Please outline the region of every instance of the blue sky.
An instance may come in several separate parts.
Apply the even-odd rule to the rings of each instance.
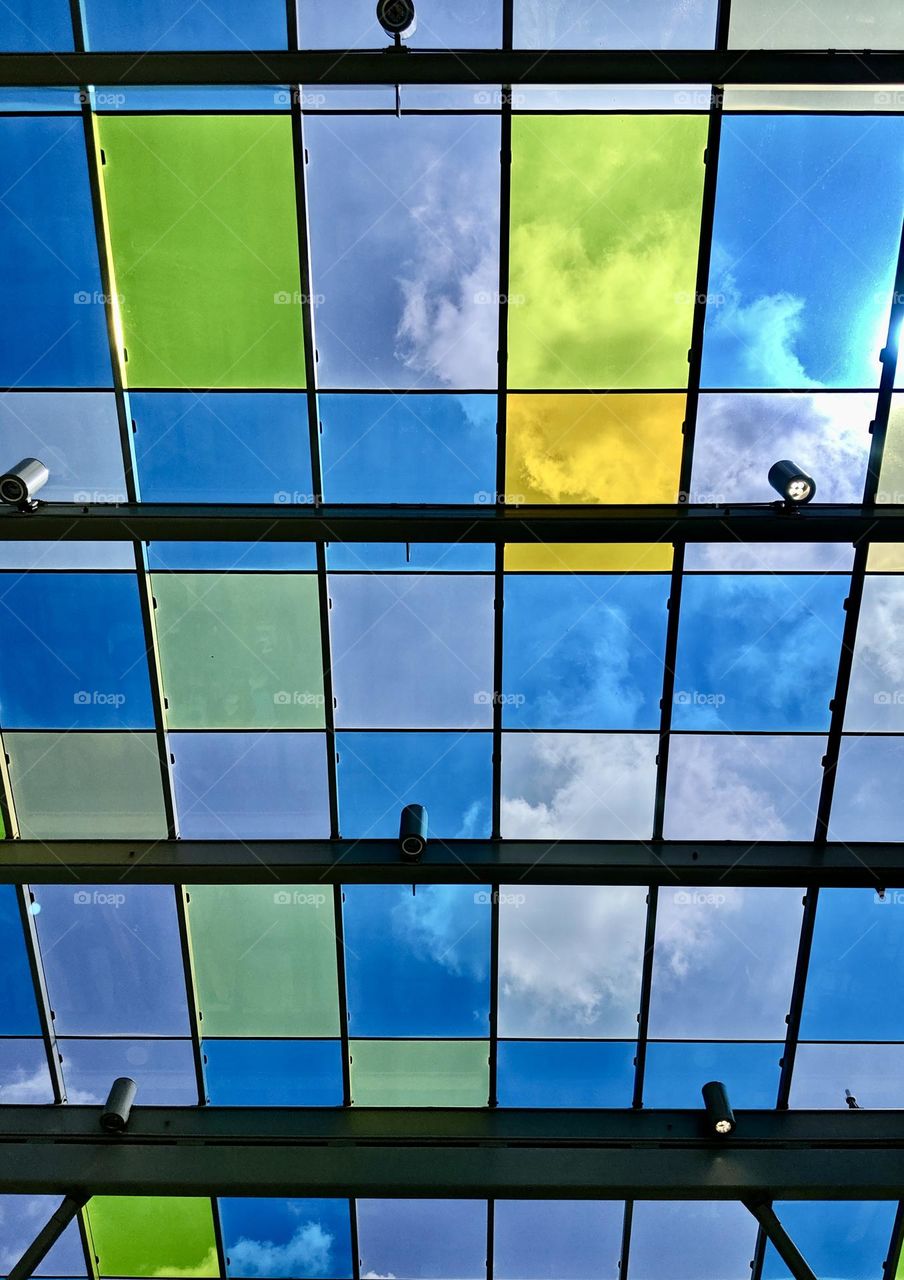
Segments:
[[[59,1197],[48,1195],[1,1195],[0,1200],[0,1269],[5,1274],[19,1259],[59,1204]],[[65,1229],[60,1238],[36,1269],[37,1276],[74,1277],[86,1275],[85,1261],[77,1225],[74,1221]]]
[[[629,1107],[632,1101],[635,1072],[634,1067],[635,1041],[601,1041],[500,1040],[498,1044],[497,1087],[499,1106],[556,1108],[565,1107]]]
[[[358,1199],[357,1208],[362,1280],[390,1276],[397,1280],[484,1280],[486,1273],[486,1202],[481,1200],[374,1200]]]
[[[630,1261],[632,1280],[661,1280],[663,1255],[666,1248],[669,1256],[681,1260],[682,1280],[711,1280],[715,1275],[721,1280],[750,1280],[749,1262],[753,1256],[757,1227],[754,1219],[741,1203],[697,1201],[697,1202],[636,1201],[634,1205]]]
[[[684,3],[658,0],[557,0],[519,0],[515,7],[515,47],[572,49],[591,48],[711,48],[714,42],[716,5],[713,0],[688,0]]]
[[[126,492],[115,402],[113,392],[10,392],[0,397],[0,429],[4,443],[4,457],[15,461],[24,456],[37,457],[47,465],[51,474],[40,496],[47,501],[74,501],[78,495],[90,494],[95,501],[125,501]]]
[[[582,1201],[496,1200],[494,1207],[494,1275],[501,1280],[585,1280],[589,1275],[599,1280],[616,1280],[624,1215],[623,1201]]]
[[[341,1106],[343,1101],[341,1042],[337,1039],[296,1040],[216,1039],[206,1038],[203,1042],[205,1087],[211,1105],[232,1106],[266,1105],[271,1106]]]
[[[894,841],[904,839],[904,804],[899,785],[904,765],[904,738],[888,736],[846,736],[842,738],[840,760],[837,769],[830,822],[829,838],[836,840],[871,840]]]
[[[348,1200],[244,1198],[220,1197],[218,1203],[228,1275],[244,1277],[329,1277],[334,1280],[352,1276],[352,1264],[349,1204]]]
[[[895,1211],[894,1202],[834,1201],[830,1202],[775,1202],[775,1212],[815,1273],[828,1280],[871,1280],[881,1272],[888,1248]],[[767,1249],[763,1270],[764,1280],[784,1280],[790,1274],[770,1244]]]

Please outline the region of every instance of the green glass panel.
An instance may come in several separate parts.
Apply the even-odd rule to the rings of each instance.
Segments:
[[[193,886],[188,891],[188,909],[195,980],[202,1032],[205,1036],[242,1037],[336,1037],[339,1033],[337,954],[332,889],[321,884],[309,886]]]
[[[124,376],[131,387],[301,387],[305,382],[291,124],[287,116],[228,116],[102,116],[97,123],[113,268],[126,356]]]
[[[266,574],[157,574],[153,576],[158,642],[169,728],[323,728],[325,721],[317,580],[311,575]]]
[[[110,838],[135,839],[165,837],[167,831],[156,739],[152,733],[91,732],[54,733],[17,732],[4,734],[12,787],[21,836],[27,839]]]
[[[88,1223],[100,1277],[215,1277],[219,1275],[211,1202],[205,1198],[126,1196],[93,1196],[87,1209]]]
[[[404,1106],[483,1107],[488,1105],[489,1075],[489,1043],[485,1040],[454,1041],[354,1040],[350,1042],[350,1074],[352,1103],[364,1106]]]
[[[508,382],[513,389],[685,388],[696,276],[707,120],[705,116],[552,116],[516,116],[513,122],[513,145]]]

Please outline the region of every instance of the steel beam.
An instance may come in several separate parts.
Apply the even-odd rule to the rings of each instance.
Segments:
[[[88,1194],[75,1195],[67,1194],[18,1261],[8,1272],[8,1280],[28,1280],[87,1201]]]
[[[585,543],[792,542],[904,542],[904,505],[821,504],[789,510],[781,504],[733,505],[538,506],[510,508],[471,506],[274,506],[199,504],[45,504],[32,514],[0,507],[0,539],[29,541],[134,540],[209,541],[434,543],[559,542]]]
[[[816,1276],[783,1226],[769,1203],[749,1203],[745,1205],[757,1221],[795,1280],[817,1280]]]

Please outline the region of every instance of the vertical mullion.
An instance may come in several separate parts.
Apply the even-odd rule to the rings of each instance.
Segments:
[[[499,929],[500,885],[491,885],[491,925],[489,975],[489,1075],[488,1104],[492,1109],[498,1105],[498,1002],[499,980]]]
[[[765,1232],[761,1226],[758,1226],[754,1255],[751,1265],[751,1280],[762,1280],[762,1274],[768,1240]]]
[[[893,1226],[887,1255],[883,1267],[883,1280],[896,1280],[904,1246],[904,1201],[899,1201]]]
[[[637,1050],[635,1060],[635,1076],[632,1106],[637,1109],[642,1108],[649,1021],[657,912],[659,891],[657,886],[650,886],[648,890],[643,963],[642,965],[640,1001],[638,1017],[638,1029]]]
[[[625,1200],[624,1208],[623,1225],[620,1252],[620,1259],[618,1265],[618,1280],[627,1280],[630,1262],[630,1248],[633,1219],[634,1200]]]
[[[486,1280],[493,1280],[494,1276],[495,1230],[495,1199],[488,1199],[486,1205],[487,1236],[486,1255]]]
[[[343,886],[336,883],[333,887],[334,927],[337,951],[337,991],[342,1061],[343,1105],[348,1107],[351,1102],[350,1071],[350,1053],[345,964],[343,913],[342,909],[343,895]]]
[[[34,898],[29,886],[23,883],[16,888],[23,934],[32,980],[41,1031],[55,1103],[64,1103],[68,1100],[62,1069],[62,1059],[54,1026],[54,1016],[48,992],[32,906]]]
[[[803,915],[789,1010],[786,1020],[787,1030],[782,1059],[776,1107],[783,1110],[788,1108],[793,1070],[796,1054],[816,918],[819,889],[811,886],[806,892],[803,902]]]
[[[353,1197],[348,1200],[349,1207],[352,1272],[352,1280],[360,1280],[360,1266],[357,1209],[357,1199]]]
[[[207,1101],[203,1067],[202,1032],[200,1025],[201,1017],[199,1011],[193,966],[193,962],[187,904],[190,899],[190,890],[186,887],[177,884],[173,886],[183,968],[192,1050],[199,1100],[202,1105],[206,1105]]]

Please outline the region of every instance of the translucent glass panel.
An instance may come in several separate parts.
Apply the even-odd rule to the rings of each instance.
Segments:
[[[510,503],[595,503],[673,502],[677,500],[685,402],[680,395],[627,395],[543,394],[517,394],[508,396],[506,435],[506,500]]]
[[[515,46],[540,49],[615,48],[637,49],[658,48],[712,48],[715,36],[716,5],[713,0],[694,0],[689,5],[673,0],[617,0],[613,3],[597,0],[567,0],[553,5],[540,0],[515,0]]]
[[[904,576],[868,575],[865,581],[856,637],[850,684],[845,713],[844,730],[859,732],[895,731],[904,728]]]
[[[342,1046],[338,1039],[295,1040],[207,1039],[203,1043],[203,1058],[206,1098],[209,1103],[219,1106],[342,1106],[344,1099],[342,1060]]]
[[[669,578],[664,575],[524,575],[506,577],[503,655],[503,723],[510,728],[549,729],[654,729],[659,727]]]
[[[129,396],[141,498],[151,502],[211,502],[308,503],[313,501],[306,397],[292,393],[274,394],[213,393],[206,395],[134,392]]]
[[[497,1082],[498,1104],[503,1107],[583,1108],[588,1107],[629,1107],[632,1101],[635,1070],[636,1041],[612,1041],[500,1040],[497,1049]]]
[[[355,1105],[385,1107],[485,1107],[488,1102],[489,1076],[489,1046],[486,1040],[353,1040],[350,1044],[351,1100]]]
[[[228,1276],[280,1278],[329,1276],[335,1280],[353,1275],[349,1200],[320,1199],[219,1198],[218,1205]]]
[[[895,503],[904,502],[904,396],[896,394],[892,399],[886,436],[882,456],[879,489],[877,493],[877,501],[881,503]],[[901,373],[900,369],[897,375],[900,379]]]
[[[486,1202],[479,1200],[376,1200],[358,1199],[357,1212],[361,1274],[391,1275],[402,1280],[483,1280],[486,1274]]]
[[[513,122],[513,150],[508,383],[511,388],[679,388],[686,385],[698,246],[706,119],[689,116],[627,116],[539,117],[517,116]]]
[[[233,116],[182,116],[100,117],[96,126],[104,160],[103,171],[113,267],[122,320],[122,341],[128,353],[124,373],[131,387],[297,387],[305,385],[291,127],[287,117]]]
[[[323,886],[225,886],[201,885],[188,890],[188,908],[197,999],[203,1036],[241,1037],[270,1036],[332,1037],[339,1034],[336,942],[331,888]]]
[[[25,456],[37,457],[49,468],[50,477],[40,494],[45,501],[125,502],[126,492],[115,400],[112,393],[82,393],[12,392],[0,396],[0,434],[3,440],[4,457],[12,463]]]
[[[681,1260],[681,1280],[749,1280],[750,1264],[756,1243],[757,1223],[741,1203],[696,1201],[691,1202],[635,1201],[630,1244],[630,1264],[632,1280],[661,1280],[664,1248],[667,1241],[668,1256]]]
[[[157,1106],[197,1106],[199,1099],[193,1049],[190,1040],[116,1039],[92,1039],[64,1038],[58,1041],[63,1060],[62,1068],[68,1102],[101,1106],[108,1096],[112,1080],[128,1075],[138,1083],[140,1105]]]
[[[646,915],[646,890],[640,886],[595,888],[521,885],[500,889],[499,960],[499,1032],[500,1036],[630,1038],[636,1036]]]
[[[830,839],[843,841],[866,840],[897,841],[904,840],[904,801],[899,784],[904,768],[904,738],[893,736],[858,736],[845,735],[842,739],[839,761],[837,766],[830,821]]]
[[[110,732],[6,733],[4,738],[21,838],[28,839],[59,839],[98,838],[152,839],[165,837],[167,830],[157,745],[153,733],[119,733]]]
[[[898,117],[728,115],[723,122],[702,375],[704,387],[876,387],[880,370],[878,355],[885,342],[889,304],[899,243],[904,173],[890,172],[888,188],[879,202],[863,198],[889,154],[899,154],[904,136],[904,120]]]
[[[0,1270],[5,1275],[20,1258],[55,1211],[60,1203],[60,1197],[49,1195],[1,1195],[0,1200]],[[35,1270],[37,1276],[71,1277],[86,1276],[86,1267],[77,1224],[72,1221]]]
[[[151,728],[153,721],[145,643],[136,576],[113,574],[33,574],[0,577],[0,718],[5,727],[16,729],[74,729]]]
[[[338,726],[353,728],[489,728],[492,722],[493,663],[493,578],[473,576],[329,576],[333,684]]]
[[[408,803],[421,803],[427,807],[430,833],[440,838],[488,838],[491,826],[492,742],[491,733],[425,732],[345,732],[337,735],[337,765],[341,831],[345,838],[395,838],[398,834],[400,809]]]
[[[69,51],[73,49],[71,15],[67,0],[13,0],[0,10],[0,50],[20,52],[44,52],[48,49]]]
[[[580,1201],[496,1200],[494,1206],[494,1244],[493,1275],[500,1280],[617,1280],[625,1208],[621,1201]]]
[[[822,761],[827,742],[824,735],[798,736],[678,733],[671,736],[667,784],[664,835],[669,839],[812,840],[815,828],[816,814],[823,774]]]
[[[863,1108],[900,1108],[904,1103],[904,1044],[818,1043],[799,1044],[795,1058],[790,1100],[792,1107],[823,1109],[848,1109],[848,1090]]]
[[[654,734],[507,733],[503,739],[502,778],[502,835],[507,838],[649,838],[652,831],[658,737]]]
[[[257,0],[252,7],[240,0],[222,0],[186,7],[181,0],[135,0],[125,5],[119,0],[84,0],[83,8],[89,47],[98,50],[278,49],[286,47],[287,37],[284,5],[278,0]]]
[[[219,1274],[211,1202],[208,1198],[192,1197],[93,1196],[86,1211],[86,1217],[97,1262],[98,1276],[139,1278],[166,1275],[185,1277],[215,1277]]]
[[[322,733],[265,732],[261,733],[207,733],[170,734],[169,744],[173,760],[172,774],[180,835],[192,839],[296,839],[328,837],[330,830],[326,739]]]
[[[238,574],[156,574],[153,579],[159,651],[170,728],[321,728],[324,723],[322,661],[317,583],[313,576]]]
[[[702,1105],[701,1088],[705,1082],[715,1079],[727,1082],[733,1108],[770,1109],[775,1106],[780,1076],[780,1064],[784,1049],[784,1038],[772,1042],[758,1043],[708,1042],[652,1042],[648,1044],[644,1076],[644,1105],[650,1107],[699,1109]]]
[[[490,396],[346,394],[319,397],[324,498],[329,502],[469,503],[495,501],[496,437],[497,401]]]
[[[685,577],[682,591],[672,724],[677,729],[784,730],[826,730],[829,723],[829,702],[834,693],[844,619],[843,603],[850,583],[846,576],[713,575]]]
[[[672,544],[643,544],[589,543],[579,544],[541,543],[532,541],[528,543],[508,543],[505,548],[505,568],[510,571],[532,572],[670,572],[673,560]]]
[[[0,162],[4,175],[4,199],[0,211],[0,272],[4,280],[4,304],[0,330],[0,384],[11,386],[111,386],[111,368],[81,119],[20,116],[0,119]],[[2,22],[13,21],[9,9],[4,6]]]
[[[417,7],[417,30],[405,44],[435,49],[452,48],[500,47],[502,33],[501,0],[464,0],[453,9],[441,0],[425,0]],[[315,0],[297,0],[300,47],[339,49],[371,49],[384,47],[390,39],[375,19],[374,7],[369,0],[345,0],[341,6],[326,6]]]
[[[308,195],[320,386],[326,388],[420,388],[491,389],[496,387],[498,334],[499,119],[490,117],[376,117],[310,117],[306,122]]]
[[[777,1202],[774,1206],[777,1216],[817,1276],[843,1276],[847,1280],[872,1280],[883,1273],[883,1264],[888,1254],[896,1208],[893,1202],[858,1201],[838,1201],[824,1202],[807,1201],[803,1202]],[[791,1273],[770,1244],[766,1250],[762,1274],[765,1280],[786,1280]]]
[[[855,4],[848,0],[827,0],[816,8],[800,3],[788,5],[781,0],[735,0],[731,14],[729,45],[735,48],[822,49],[900,49],[904,44],[904,16],[894,0],[870,0],[865,4]]]
[[[20,912],[18,892],[13,885],[3,885],[0,889],[0,998],[0,1033],[4,1036],[28,1036],[41,1034]]]
[[[0,1041],[0,1101],[3,1105],[22,1104],[49,1104],[55,1101],[43,1043],[40,1039],[6,1038]]]

